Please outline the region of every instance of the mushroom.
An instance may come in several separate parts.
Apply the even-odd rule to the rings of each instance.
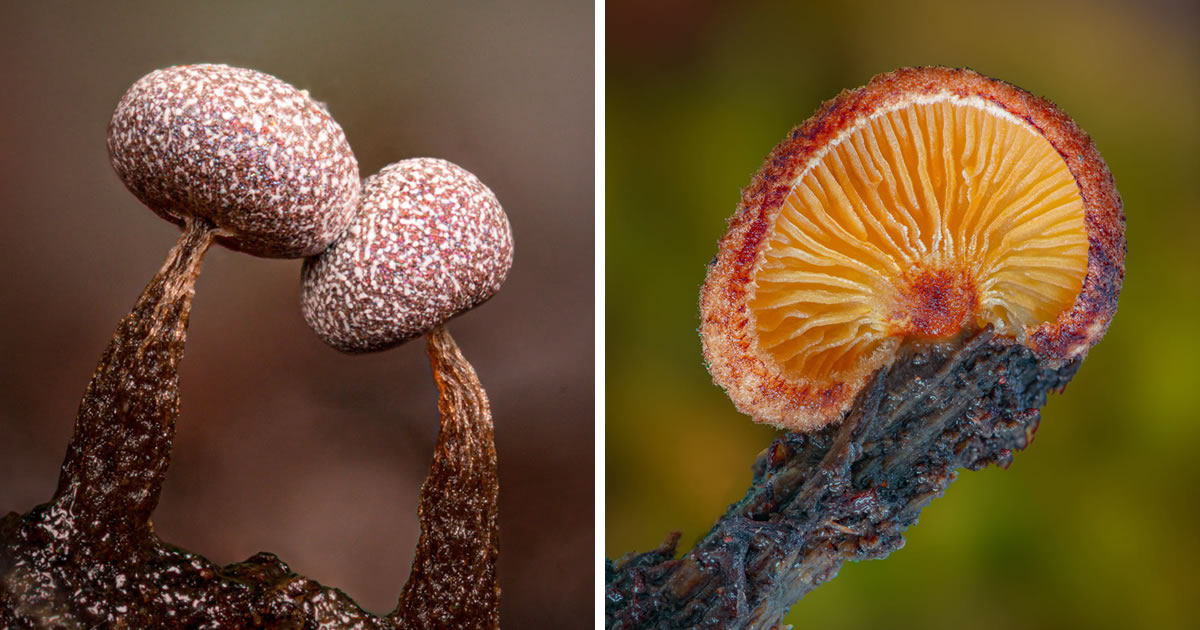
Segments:
[[[322,253],[306,260],[302,272],[302,311],[305,319],[322,340],[339,350],[352,353],[384,350],[424,334],[439,396],[441,427],[430,471],[418,499],[421,531],[410,577],[389,619],[404,627],[499,627],[499,588],[494,570],[498,554],[498,482],[492,417],[487,396],[475,373],[444,326],[449,319],[486,301],[500,288],[513,261],[511,226],[494,194],[472,174],[449,161],[420,157],[391,165],[364,181],[360,213],[342,237]]]
[[[262,72],[222,65],[184,65],[154,71],[137,81],[120,100],[109,127],[108,145],[113,167],[130,191],[149,208],[167,220],[183,225],[189,217],[214,224],[219,242],[231,248],[262,257],[298,258],[315,254],[327,246],[347,227],[359,199],[359,174],[356,159],[339,124],[307,93]]]
[[[884,557],[904,545],[903,533],[963,470],[1008,465],[1035,437],[1048,393],[1066,387],[1113,317],[1124,272],[1124,215],[1111,175],[1089,137],[1052,104],[1015,87],[964,69],[906,68],[881,76],[828,102],[773,150],[743,196],[702,288],[700,333],[712,377],[751,418],[792,431],[776,436],[756,459],[748,490],[688,552],[676,553],[677,532],[655,550],[625,556],[605,567],[606,621],[609,627],[691,627],[698,618],[711,628],[781,627],[789,608],[820,584],[835,577],[843,563]]]
[[[359,179],[356,160],[338,124],[306,93],[261,72],[219,65],[192,65],[156,70],[137,81],[120,100],[107,131],[112,167],[131,192],[158,215],[183,227],[181,238],[128,315],[120,323],[95,372],[82,401],[55,498],[106,542],[88,549],[99,554],[141,545],[150,539],[149,516],[156,505],[167,466],[179,403],[177,365],[182,356],[194,285],[205,253],[213,241],[257,256],[300,257],[321,250],[343,231],[357,206]]]
[[[366,352],[386,349],[423,334],[492,297],[503,282],[512,263],[512,233],[506,217],[494,194],[472,174],[451,162],[432,158],[415,158],[392,164],[364,182],[360,212],[343,237],[319,255],[306,259],[302,272],[302,310],[305,320],[322,339],[335,348],[347,352]]]
[[[1087,134],[1049,101],[967,69],[930,67],[899,69],[828,102],[773,150],[743,196],[707,275],[700,301],[703,352],[714,381],[725,389],[738,409],[757,421],[793,430],[809,431],[840,420],[874,372],[893,363],[912,344],[952,343],[986,327],[1027,346],[1047,365],[1060,365],[1084,355],[1103,335],[1115,311],[1124,271],[1124,215],[1110,172]]]

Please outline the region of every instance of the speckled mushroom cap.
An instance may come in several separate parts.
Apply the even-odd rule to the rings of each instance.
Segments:
[[[1081,356],[1102,337],[1116,309],[1124,272],[1124,213],[1111,173],[1089,136],[1050,101],[964,68],[905,68],[873,78],[869,84],[827,102],[773,150],[743,195],[708,273],[700,299],[701,335],[709,371],[738,407],[757,421],[794,430],[811,430],[840,420],[872,373],[892,363],[908,343],[949,343],[985,326],[1028,347],[1047,365],[1060,365]]]
[[[219,232],[218,241],[231,248],[264,257],[304,257],[321,251],[346,228],[357,206],[360,182],[357,162],[343,132],[327,111],[305,92],[265,73],[222,65],[185,65],[156,70],[138,80],[121,99],[109,125],[108,146],[113,167],[132,193],[161,217],[181,225],[185,216],[203,217],[214,223]]]
[[[386,349],[420,335],[492,297],[503,282],[512,263],[512,235],[508,220],[494,194],[471,173],[452,163],[440,159],[418,158],[392,164],[364,182],[361,206],[354,222],[340,239],[322,253],[306,260],[302,272],[302,310],[305,320],[324,341],[344,352],[366,352]]]

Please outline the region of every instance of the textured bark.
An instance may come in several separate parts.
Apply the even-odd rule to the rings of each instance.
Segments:
[[[1081,358],[1062,366],[1044,365],[1026,347],[985,330],[957,343],[917,346],[892,366],[875,373],[842,423],[809,434],[793,433],[776,438],[754,463],[751,484],[743,499],[729,508],[703,540],[676,560],[677,532],[657,549],[606,563],[605,627],[613,629],[654,628],[777,628],[790,607],[812,589],[835,576],[844,561],[882,558],[903,545],[902,530],[915,523],[921,509],[953,482],[958,468],[978,469],[993,463],[1007,468],[1014,452],[1029,445],[1040,421],[1040,411],[1050,390],[1064,388],[1079,366]]]
[[[177,246],[117,330],[99,364],[83,399],[54,498],[25,514],[10,513],[0,520],[0,628],[361,628],[498,628],[496,462],[489,405],[475,374],[444,329],[431,334],[428,346],[441,398],[442,428],[432,468],[420,499],[421,538],[411,580],[391,616],[376,616],[362,610],[345,593],[296,574],[271,553],[260,553],[241,563],[221,566],[158,539],[149,523],[169,462],[175,421],[179,413],[178,364],[182,357],[195,279],[213,236],[211,224],[189,220]]]

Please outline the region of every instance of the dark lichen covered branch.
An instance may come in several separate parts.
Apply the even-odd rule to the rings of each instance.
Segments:
[[[856,399],[845,421],[813,433],[790,433],[775,439],[754,463],[751,484],[743,500],[731,506],[707,535],[682,557],[676,558],[677,533],[656,550],[627,556],[606,565],[605,620],[606,628],[777,628],[790,607],[815,587],[834,577],[844,561],[882,558],[903,545],[903,530],[915,523],[922,508],[944,491],[961,467],[975,470],[993,463],[1007,468],[1015,451],[1025,448],[1035,434],[1048,391],[1063,388],[1078,369],[1080,358],[1061,366],[1048,366],[1024,346],[984,330],[961,342],[917,346],[893,365],[876,373]]]

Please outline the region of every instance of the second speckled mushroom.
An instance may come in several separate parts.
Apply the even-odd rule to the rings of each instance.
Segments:
[[[387,617],[404,627],[499,627],[499,587],[495,576],[498,553],[498,480],[490,403],[473,367],[465,360],[443,323],[493,296],[505,279],[512,262],[513,244],[510,225],[494,194],[471,173],[445,160],[418,158],[395,163],[365,181],[360,209],[354,224],[328,250],[307,260],[302,272],[302,308],[305,319],[323,340],[346,353],[384,350],[424,334],[438,392],[441,428],[429,475],[423,485],[419,505],[421,532],[410,575],[395,610]]]
[[[382,350],[424,334],[453,317],[491,298],[503,282],[512,263],[512,233],[506,217],[494,194],[472,174],[451,162],[430,158],[416,158],[392,164],[364,182],[361,209],[344,236],[320,255],[306,260],[302,276],[302,308],[305,319],[318,335],[332,346],[347,353]]]

